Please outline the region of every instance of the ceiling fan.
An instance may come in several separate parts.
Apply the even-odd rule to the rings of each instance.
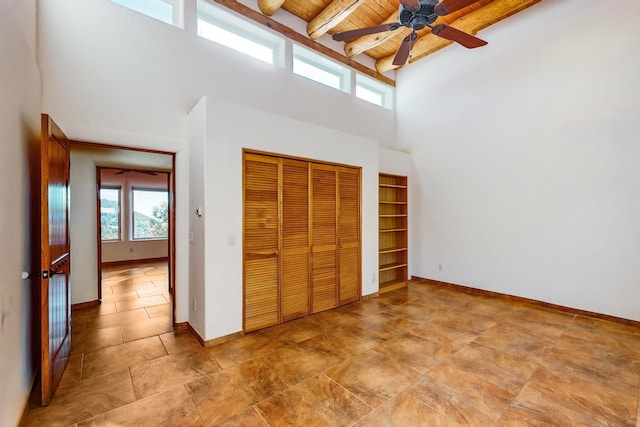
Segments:
[[[417,38],[417,31],[427,27],[431,28],[432,34],[458,43],[467,48],[474,48],[486,45],[487,42],[476,37],[445,24],[432,25],[440,16],[444,16],[476,2],[478,0],[443,0],[439,2],[435,0],[400,0],[398,18],[399,22],[395,22],[341,32],[333,35],[333,39],[337,41],[343,41],[367,35],[388,31],[392,31],[404,26],[412,30],[411,34],[404,38],[396,53],[393,64],[399,66],[404,65],[409,57],[413,46]]]

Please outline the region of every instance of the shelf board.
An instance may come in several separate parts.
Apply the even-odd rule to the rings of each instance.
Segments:
[[[396,218],[407,217],[407,214],[382,214],[378,216],[381,218]]]
[[[391,291],[397,289],[402,288],[406,286],[407,282],[406,280],[391,280],[393,281],[383,282],[379,284],[379,293],[383,293]]]
[[[380,204],[398,205],[405,205],[408,203],[405,201],[379,201]]]
[[[389,232],[405,232],[408,230],[405,228],[398,228],[394,229],[380,229],[379,231],[380,233]]]
[[[407,189],[407,186],[405,185],[390,184],[380,183],[379,185],[380,187],[393,188]]]
[[[380,254],[384,254],[398,252],[405,251],[408,249],[405,247],[401,248],[393,248],[383,249],[379,251]]]
[[[404,267],[405,267],[409,264],[405,263],[392,263],[388,264],[380,265],[379,270],[381,272],[399,268]]]

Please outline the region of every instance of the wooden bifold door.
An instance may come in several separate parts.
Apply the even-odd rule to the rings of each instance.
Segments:
[[[244,227],[243,252],[244,331],[250,331],[274,325],[351,302],[359,300],[361,283],[360,230],[360,168],[340,166],[262,154],[244,153]]]

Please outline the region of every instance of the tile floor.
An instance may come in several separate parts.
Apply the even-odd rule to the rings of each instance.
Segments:
[[[72,358],[54,398],[49,407],[32,407],[23,423],[28,426],[96,426],[107,425],[182,426],[576,426],[640,426],[640,329],[628,326],[440,288],[428,282],[411,282],[408,288],[259,331],[213,348],[202,348],[188,331],[173,332],[164,265],[145,265],[132,270],[111,270],[106,273],[104,301],[99,308],[73,312]]]

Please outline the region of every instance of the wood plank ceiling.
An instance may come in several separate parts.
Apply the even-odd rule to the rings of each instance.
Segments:
[[[312,39],[316,39],[325,34],[331,34],[398,21],[399,0],[258,0],[258,6],[264,15],[271,16],[281,8],[307,22],[307,35]],[[445,24],[473,35],[485,28],[531,6],[541,0],[479,0],[471,4],[445,16],[440,16],[434,24]],[[405,26],[395,30],[368,35],[348,40],[344,43],[345,55],[350,58],[360,54],[365,54],[375,59],[377,72],[382,73],[399,67],[393,63],[396,53],[404,38],[410,34],[411,30]],[[418,37],[413,46],[408,64],[416,61],[454,42],[434,35],[428,26],[416,32]],[[433,2],[436,0],[420,0]]]

